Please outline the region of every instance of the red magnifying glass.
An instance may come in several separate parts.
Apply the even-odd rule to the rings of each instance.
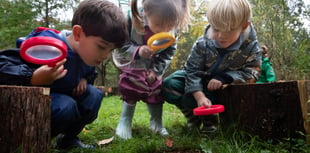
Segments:
[[[222,105],[212,105],[210,106],[212,107],[208,108],[204,106],[195,108],[193,111],[194,115],[198,116],[207,115],[218,113],[220,113],[224,111],[224,106]]]
[[[22,58],[28,62],[41,65],[47,65],[51,67],[55,67],[56,63],[66,58],[67,54],[67,47],[65,43],[58,39],[52,37],[42,36],[36,36],[25,40],[21,45],[20,50],[20,54]]]

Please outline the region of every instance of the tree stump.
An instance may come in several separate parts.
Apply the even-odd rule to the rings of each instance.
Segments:
[[[1,126],[0,131],[0,153],[11,153],[15,152],[28,153],[40,153],[47,152],[50,148],[50,133],[51,99],[49,95],[49,88],[37,87],[14,86],[10,86],[0,85],[0,122]]]
[[[231,85],[224,89],[225,90],[218,91],[219,97],[218,103],[225,105],[225,111],[221,114],[222,124],[227,125],[227,124],[236,123],[238,128],[258,136],[263,139],[268,140],[270,139],[278,141],[284,138],[305,138],[305,134],[309,136],[310,132],[309,114],[310,112],[310,81],[288,81],[284,82],[280,82],[259,84],[245,84]],[[301,136],[300,132],[305,133]],[[309,144],[309,137],[307,141]]]

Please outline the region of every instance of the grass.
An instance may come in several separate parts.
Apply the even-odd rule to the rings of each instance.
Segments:
[[[67,152],[72,153],[142,153],[296,153],[310,153],[309,147],[304,140],[296,139],[288,139],[278,144],[273,144],[268,141],[262,141],[256,136],[252,136],[247,133],[237,130],[233,125],[224,129],[220,127],[218,131],[212,134],[207,135],[201,133],[197,130],[187,128],[186,124],[186,120],[180,111],[174,106],[167,103],[164,104],[163,119],[164,124],[170,134],[169,137],[163,137],[152,133],[149,129],[149,114],[145,103],[139,102],[136,107],[133,122],[133,138],[126,141],[115,137],[112,142],[101,146],[97,146],[95,150],[90,150],[72,149]],[[120,96],[111,96],[103,99],[98,118],[91,124],[87,125],[84,131],[79,136],[84,143],[95,144],[101,140],[107,139],[113,137],[115,133],[115,129],[119,120],[122,107]],[[51,149],[50,153],[59,153],[62,151],[55,149]],[[173,143],[171,147],[165,143],[171,139]],[[56,140],[52,140],[53,145]]]

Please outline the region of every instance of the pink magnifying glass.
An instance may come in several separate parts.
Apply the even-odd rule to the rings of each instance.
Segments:
[[[207,115],[213,114],[220,113],[224,111],[224,106],[222,105],[212,105],[210,106],[212,107],[208,108],[204,106],[195,108],[193,111],[194,115],[198,116]]]
[[[20,54],[22,58],[28,62],[41,65],[47,65],[51,67],[55,67],[56,63],[62,60],[67,57],[67,47],[65,43],[58,39],[52,37],[42,36],[36,36],[25,40],[21,45],[20,50]]]

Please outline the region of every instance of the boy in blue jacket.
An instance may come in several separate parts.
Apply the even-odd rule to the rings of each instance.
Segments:
[[[66,44],[68,52],[67,58],[59,62],[53,67],[45,65],[42,66],[28,63],[19,57],[18,49],[3,51],[0,55],[0,84],[26,85],[39,86],[46,86],[50,87],[52,102],[51,107],[52,111],[51,118],[51,133],[52,137],[59,135],[57,142],[57,147],[61,149],[65,149],[73,147],[88,148],[95,148],[91,145],[86,145],[81,142],[77,136],[85,126],[93,121],[97,118],[99,108],[103,97],[103,93],[92,85],[96,76],[95,66],[100,64],[103,61],[108,58],[113,49],[120,47],[126,42],[128,37],[127,22],[122,12],[117,6],[110,2],[102,0],[86,0],[80,3],[74,14],[72,21],[72,31],[65,30],[61,31],[40,27],[32,31],[26,38],[41,36],[53,37],[62,41]]]

